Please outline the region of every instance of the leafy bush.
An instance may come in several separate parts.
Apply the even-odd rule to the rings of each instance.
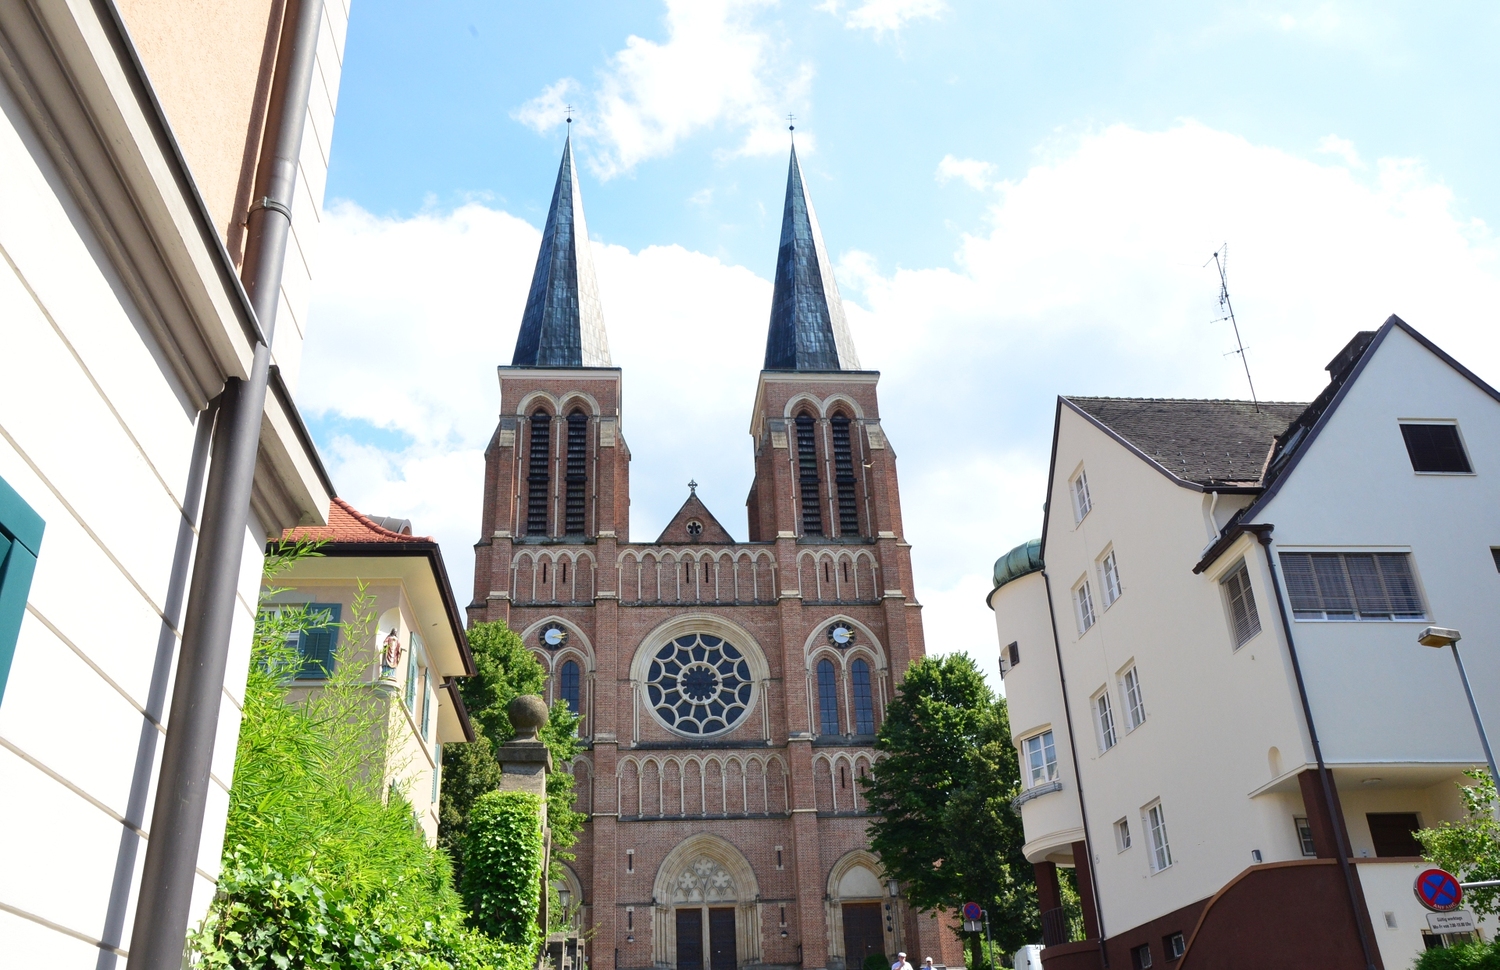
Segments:
[[[541,938],[536,919],[541,898],[544,843],[540,822],[542,799],[536,795],[515,791],[493,791],[480,796],[474,803],[469,816],[464,851],[467,863],[462,880],[462,889],[472,925],[500,941],[533,950]]]
[[[446,854],[428,846],[401,791],[385,791],[380,763],[386,716],[378,694],[364,682],[367,667],[357,659],[373,629],[372,603],[361,588],[343,632],[332,675],[320,690],[297,698],[291,676],[302,661],[288,641],[296,631],[329,624],[326,616],[309,616],[305,608],[267,607],[258,618],[238,744],[225,839],[226,853],[216,895],[204,923],[189,938],[194,967],[281,970],[324,967],[393,970],[529,970],[535,951],[489,938],[468,927]],[[268,558],[267,576],[315,550],[304,543]]]
[[[1423,847],[1426,858],[1467,882],[1500,879],[1500,824],[1495,819],[1496,785],[1487,770],[1477,769],[1465,772],[1474,785],[1458,785],[1467,816],[1457,822],[1444,822],[1434,828],[1418,830],[1415,834]],[[1464,891],[1465,907],[1482,916],[1500,914],[1500,887],[1485,887]]]
[[[862,963],[861,970],[888,970],[893,962],[884,953],[875,953],[866,957]]]
[[[1446,948],[1430,950],[1423,953],[1413,965],[1413,970],[1500,970],[1500,942],[1495,943],[1469,942]]]
[[[495,760],[495,747],[512,739],[514,731],[507,714],[508,703],[519,694],[544,694],[546,671],[516,634],[502,620],[477,623],[466,632],[478,674],[458,680],[459,688],[477,737],[473,743],[444,745],[443,782],[440,810],[439,845],[450,853],[462,883],[464,837],[472,807],[477,797],[498,787],[500,770]],[[577,736],[578,719],[562,701],[553,704],[539,738],[547,744],[556,769],[547,776],[548,819],[554,860],[569,861],[574,857],[565,851],[574,844],[587,816],[573,811],[574,779],[565,769],[582,749]]]

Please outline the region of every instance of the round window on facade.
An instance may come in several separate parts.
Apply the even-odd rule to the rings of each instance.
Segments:
[[[679,734],[697,737],[718,734],[737,726],[748,711],[754,691],[748,662],[737,647],[719,637],[705,633],[680,636],[663,645],[652,657],[646,676],[647,699],[656,716],[668,727]]]

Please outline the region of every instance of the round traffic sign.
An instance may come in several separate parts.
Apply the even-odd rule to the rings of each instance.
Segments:
[[[982,917],[982,911],[980,906],[975,902],[968,902],[964,904],[962,911],[963,917],[966,921],[979,921]]]
[[[1456,877],[1444,870],[1437,868],[1430,868],[1420,873],[1416,878],[1414,885],[1414,893],[1425,908],[1437,912],[1446,912],[1456,909],[1462,901],[1462,889]]]

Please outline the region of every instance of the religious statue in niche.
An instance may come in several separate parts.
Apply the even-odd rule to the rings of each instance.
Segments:
[[[399,666],[403,650],[402,644],[396,629],[392,628],[389,634],[384,638],[381,663],[383,676],[393,676],[395,670]]]

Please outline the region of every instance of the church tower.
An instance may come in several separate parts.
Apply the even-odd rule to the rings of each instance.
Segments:
[[[580,811],[590,817],[562,880],[593,935],[587,959],[592,970],[856,970],[870,954],[932,956],[939,965],[962,963],[958,941],[943,921],[909,911],[900,884],[884,880],[865,833],[870,819],[859,782],[875,761],[874,739],[895,686],[924,645],[901,522],[894,453],[881,428],[874,371],[861,370],[823,240],[794,150],[790,164],[766,352],[751,416],[755,477],[747,502],[748,541],[738,542],[693,491],[655,541],[630,541],[629,454],[619,425],[621,376],[610,360],[570,143],[566,143],[512,363],[499,368],[502,414],[486,454],[484,509],[470,620],[505,619],[549,671],[548,701],[565,700],[579,715],[587,750],[572,764]]]

